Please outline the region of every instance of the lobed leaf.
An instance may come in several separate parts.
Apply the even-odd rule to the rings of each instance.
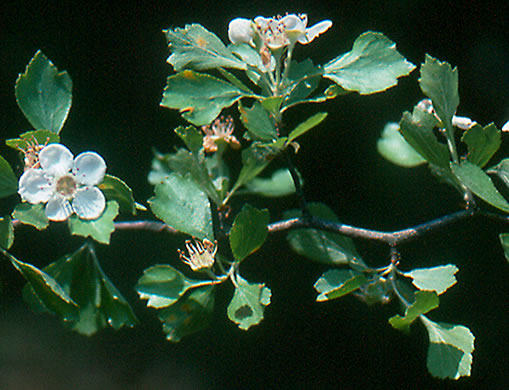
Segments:
[[[242,260],[260,248],[266,239],[268,234],[267,226],[269,222],[269,213],[267,209],[259,210],[246,203],[235,219],[229,234],[229,239],[232,252],[236,260]]]
[[[367,283],[367,280],[363,273],[352,270],[345,270],[331,269],[333,270],[326,271],[317,281],[314,285],[315,290],[319,293],[316,299],[319,302],[339,298],[356,290]]]
[[[39,230],[43,230],[48,227],[49,221],[45,213],[44,206],[45,205],[41,204],[19,203],[21,204],[16,205],[12,214],[12,218],[19,220],[21,223],[33,226],[34,227]]]
[[[386,124],[380,138],[377,140],[377,148],[379,153],[387,160],[399,166],[410,168],[420,165],[426,162],[426,161],[405,139],[401,134],[399,130],[399,124],[390,122]]]
[[[472,127],[465,132],[462,137],[461,140],[467,144],[468,148],[468,159],[471,163],[483,168],[498,150],[501,144],[501,132],[493,123],[483,127],[477,124]]]
[[[278,134],[275,122],[261,103],[255,102],[251,108],[247,108],[240,104],[239,103],[240,118],[244,126],[248,130],[250,137],[254,140],[267,141],[271,141],[277,138]]]
[[[415,294],[415,301],[406,309],[404,317],[397,315],[394,316],[389,319],[389,323],[396,329],[408,332],[412,323],[420,316],[438,307],[439,305],[439,299],[436,292],[424,291],[417,291]]]
[[[429,268],[415,269],[402,275],[413,279],[412,284],[420,290],[434,291],[439,295],[443,293],[457,282],[455,275],[458,269],[455,265],[449,264],[448,265]]]
[[[109,244],[111,234],[115,231],[114,221],[119,211],[119,205],[116,201],[112,200],[106,203],[106,207],[101,216],[94,220],[85,220],[81,219],[76,215],[71,216],[68,221],[70,231],[72,235],[76,235],[84,237],[90,237],[99,242],[105,244]]]

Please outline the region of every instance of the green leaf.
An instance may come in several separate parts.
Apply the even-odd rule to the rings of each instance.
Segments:
[[[415,294],[415,301],[406,309],[404,317],[397,315],[394,316],[389,319],[389,323],[396,329],[408,332],[412,323],[420,316],[438,307],[439,305],[439,299],[436,292],[422,291],[417,291]]]
[[[78,306],[57,282],[49,275],[30,264],[19,261],[13,256],[1,248],[0,251],[8,258],[16,269],[21,273],[32,289],[37,298],[42,304],[44,308],[60,317],[65,321],[71,321],[78,317]]]
[[[215,300],[214,290],[216,286],[204,286],[191,290],[176,302],[170,306],[160,310],[158,316],[163,323],[163,331],[165,332],[167,340],[173,342],[178,342],[184,337],[202,330],[207,327],[210,322],[212,316]]]
[[[201,280],[194,280],[188,278],[174,268],[168,265],[156,265],[145,270],[143,275],[138,281],[135,288],[141,299],[148,299],[147,306],[155,308],[162,308],[172,305],[190,289],[202,286],[208,283]]]
[[[323,70],[318,67],[317,68],[309,58],[301,62],[292,61],[288,75],[289,84],[284,91],[286,97],[283,106],[287,108],[294,105],[306,102],[308,97],[315,91],[318,86],[323,74]]]
[[[109,244],[111,234],[115,231],[114,220],[118,214],[119,208],[119,204],[115,201],[107,201],[106,207],[101,216],[94,220],[82,220],[76,215],[72,215],[69,219],[69,226],[71,234],[86,237],[90,237],[99,242],[105,244]]]
[[[328,63],[324,65],[324,73],[323,77],[328,78],[347,90],[359,92],[361,94],[370,94],[383,91],[397,84],[397,79],[410,73],[415,69],[414,65],[406,60],[396,49],[396,44],[382,34],[370,31],[363,34],[356,39],[353,45],[352,51],[337,57]]]
[[[319,302],[339,298],[350,293],[351,292],[356,290],[367,283],[367,280],[364,274],[351,270],[345,270],[331,269],[333,270],[326,271],[317,281],[314,285],[315,290],[319,293],[316,299]]]
[[[18,188],[18,181],[8,162],[0,155],[0,198],[6,197],[12,195],[16,193]]]
[[[452,118],[456,111],[459,104],[458,83],[458,75],[457,68],[452,69],[450,64],[446,62],[442,62],[426,54],[425,61],[421,66],[419,83],[420,87],[424,94],[432,100],[434,110],[442,121],[445,128],[452,129]]]
[[[318,125],[326,118],[328,114],[324,112],[318,113],[310,117],[303,122],[298,125],[295,129],[290,132],[288,138],[288,142],[291,142],[305,133]]]
[[[434,133],[434,128],[438,122],[435,117],[416,106],[411,114],[405,111],[399,125],[401,133],[405,139],[415,151],[430,163],[442,168],[449,168],[449,152],[446,145],[438,141]]]
[[[480,167],[484,167],[499,148],[501,144],[501,133],[493,123],[483,127],[477,124],[472,127],[465,132],[462,137],[461,140],[467,144],[468,148],[468,160],[472,163]]]
[[[62,128],[64,124],[71,107],[72,99],[72,81],[66,71],[60,72],[52,63],[41,51],[37,51],[35,55],[26,68],[25,73],[20,74],[16,82],[15,91],[16,98],[18,105],[32,126],[37,130],[43,129],[51,131],[58,134]]]
[[[14,241],[14,229],[11,218],[8,216],[0,218],[0,248],[9,249],[12,245]]]
[[[412,284],[420,290],[434,291],[439,295],[443,293],[457,282],[455,275],[458,269],[455,265],[449,264],[448,265],[429,268],[415,269],[402,275],[413,279]]]
[[[12,214],[12,218],[19,220],[21,223],[33,226],[34,227],[39,230],[43,230],[48,227],[49,221],[45,214],[44,205],[40,204],[20,203],[15,208]]]
[[[289,232],[287,236],[290,245],[295,252],[312,260],[330,265],[348,264],[362,268],[366,266],[356,250],[351,238],[339,234],[313,229],[296,229]],[[327,205],[320,203],[309,203],[308,207],[312,215],[315,217],[333,222],[339,222],[333,211]],[[301,217],[301,210],[289,210],[284,215],[285,219]]]
[[[470,376],[471,372],[472,358],[472,353],[474,350],[474,343],[475,337],[466,326],[443,323],[436,323],[423,316],[421,318],[428,332],[430,342],[427,359],[427,366],[429,371],[432,376],[443,379],[447,378],[454,379],[458,379],[463,376]]]
[[[507,261],[509,262],[509,233],[503,233],[499,235],[499,238],[504,251],[504,255],[505,255]]]
[[[103,271],[100,265],[94,250],[90,245],[85,245],[71,255],[65,256],[44,268],[45,272],[56,280],[65,291],[79,306],[79,315],[68,324],[71,328],[81,334],[89,336],[108,326],[117,330],[124,326],[132,327],[138,322],[129,304]]]
[[[173,109],[179,109],[182,114],[183,118],[197,126],[207,125],[213,121],[220,113],[222,109],[230,106],[242,97],[245,96],[245,92],[231,84],[206,74],[197,73],[190,70],[185,70],[167,78],[167,85],[163,93],[163,97],[160,104],[165,107]]]
[[[37,130],[35,131],[29,131],[24,133],[19,136],[19,138],[9,139],[5,141],[6,145],[16,150],[25,150],[34,143],[41,145],[45,145],[53,143],[59,143],[60,139],[59,135],[51,131],[47,130]]]
[[[209,200],[190,176],[182,176],[177,173],[172,173],[161,183],[155,186],[155,196],[148,200],[154,214],[168,225],[179,231],[183,232],[202,240],[206,238],[213,241],[212,219]]]
[[[509,204],[499,192],[496,188],[488,175],[479,167],[467,161],[463,161],[460,165],[451,163],[452,172],[460,181],[464,185],[472,191],[472,192],[491,205],[504,211],[509,212]]]
[[[271,176],[270,178],[264,178],[256,177],[246,185],[247,191],[256,194],[267,197],[281,197],[290,195],[295,193],[295,186],[290,171],[285,168],[276,170]]]
[[[231,191],[233,193],[239,188],[252,180],[263,171],[270,162],[274,156],[271,149],[254,142],[246,149],[242,151],[242,167],[236,182]]]
[[[265,306],[270,305],[271,290],[263,284],[252,284],[237,275],[234,295],[227,309],[228,316],[234,323],[238,324],[239,328],[246,331],[251,326],[259,324],[263,319]]]
[[[426,162],[426,161],[404,138],[399,131],[399,124],[391,122],[386,124],[382,133],[381,138],[378,139],[377,144],[378,152],[387,160],[399,166],[410,168],[420,165]]]
[[[504,183],[505,185],[509,187],[509,158],[505,159],[503,159],[500,163],[486,171],[489,173],[493,173],[497,175]]]
[[[240,118],[250,135],[254,140],[269,141],[276,139],[278,136],[275,121],[263,107],[259,102],[255,102],[251,108],[246,108],[241,104],[239,104],[239,110],[241,114]]]
[[[180,126],[175,129],[175,133],[183,140],[189,150],[193,153],[197,153],[202,146],[203,142],[203,137],[200,131],[195,128],[197,127],[191,126],[184,127]]]
[[[166,61],[173,66],[176,71],[180,71],[185,68],[200,70],[223,67],[242,69],[246,69],[246,65],[240,60],[232,54],[231,50],[225,46],[219,38],[214,34],[198,24],[191,24],[181,28],[163,30],[168,42],[168,45],[172,53]]]
[[[229,238],[231,249],[235,259],[242,260],[260,248],[266,239],[268,234],[267,226],[270,218],[269,213],[267,209],[259,210],[246,203],[240,212],[236,217],[229,234]]]
[[[119,205],[121,213],[122,212],[130,213],[134,215],[136,214],[136,205],[131,188],[122,180],[112,175],[106,174],[102,182],[98,186],[104,194],[106,198],[110,200],[115,200]]]

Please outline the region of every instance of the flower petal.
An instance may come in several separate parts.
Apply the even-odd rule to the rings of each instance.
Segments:
[[[82,184],[88,185],[92,185],[99,184],[103,179],[105,174],[106,168],[106,164],[102,157],[98,154],[94,152],[85,152],[80,154],[76,157],[72,171],[75,176],[77,181]]]
[[[232,20],[229,24],[228,31],[228,36],[230,41],[234,44],[247,43],[251,43],[254,33],[251,24],[251,20],[243,18],[237,18]]]
[[[324,20],[324,21],[318,23],[307,29],[306,30],[306,34],[302,36],[298,39],[299,43],[304,44],[310,43],[312,41],[321,34],[327,31],[332,25],[332,21],[328,20]]]
[[[52,221],[62,221],[67,220],[73,211],[69,201],[65,197],[55,194],[49,201],[46,206],[45,213],[48,219]]]
[[[48,174],[59,177],[69,172],[72,166],[73,160],[73,156],[69,149],[63,145],[59,144],[50,144],[42,149],[39,154],[39,158],[41,166]]]
[[[32,204],[45,203],[51,198],[54,192],[54,187],[51,178],[46,175],[42,169],[29,169],[24,172],[20,178],[18,191],[23,201],[26,201]]]
[[[72,207],[73,207],[75,213],[82,219],[91,220],[99,218],[105,208],[106,201],[103,193],[96,187],[89,188],[79,189],[73,201]]]

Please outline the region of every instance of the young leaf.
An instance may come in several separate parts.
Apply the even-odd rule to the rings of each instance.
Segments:
[[[328,78],[347,90],[359,92],[361,94],[370,94],[383,91],[397,84],[397,79],[410,73],[415,69],[414,65],[406,60],[396,49],[396,44],[382,34],[370,31],[363,34],[356,39],[353,45],[352,51],[338,57],[324,65],[324,73],[323,77]]]
[[[471,163],[483,168],[499,148],[501,144],[501,133],[493,123],[483,128],[483,127],[477,124],[472,127],[465,132],[462,137],[461,140],[467,144],[468,148],[468,159]]]
[[[420,165],[426,162],[426,161],[405,139],[401,134],[399,130],[399,124],[390,122],[386,124],[380,138],[377,140],[377,148],[379,153],[387,160],[399,166],[410,168]]]
[[[419,83],[424,94],[432,100],[433,106],[438,116],[442,121],[445,128],[452,129],[452,118],[459,104],[458,83],[458,75],[457,68],[452,69],[450,64],[446,62],[442,62],[426,54],[425,61],[421,66]]]
[[[6,145],[16,150],[26,150],[29,145],[35,142],[39,145],[45,145],[53,143],[59,143],[60,139],[59,135],[51,131],[47,130],[38,130],[34,131],[29,131],[24,133],[19,136],[19,138],[9,139],[5,141]]]
[[[451,163],[452,171],[461,183],[471,190],[472,192],[491,205],[504,211],[509,212],[509,204],[499,192],[496,188],[488,175],[479,167],[467,161],[463,161],[460,165]]]
[[[159,310],[158,317],[163,323],[163,330],[166,335],[167,340],[173,342],[178,342],[184,337],[202,330],[207,327],[211,319],[215,301],[215,297],[214,292],[215,286],[202,286],[189,291],[185,295],[172,305]]]
[[[8,162],[0,155],[0,198],[6,197],[12,195],[16,193],[18,188],[18,181]]]
[[[115,200],[119,205],[121,213],[122,212],[130,213],[134,215],[136,214],[136,205],[131,188],[122,180],[112,175],[106,174],[102,182],[98,186],[104,194],[106,198],[110,200]]]
[[[246,184],[247,191],[253,193],[263,196],[270,197],[281,197],[290,195],[295,193],[295,186],[291,175],[289,169],[279,169],[274,172],[270,178],[263,178],[257,177]]]
[[[19,220],[21,223],[33,226],[39,230],[43,230],[48,227],[49,221],[45,214],[44,205],[40,204],[20,203],[15,208],[12,214],[12,218]]]
[[[201,132],[193,126],[186,126],[188,127],[179,126],[174,130],[177,135],[183,140],[189,150],[193,153],[197,153],[202,146],[203,142],[203,136]]]
[[[190,176],[182,176],[176,173],[172,173],[161,183],[155,186],[155,196],[149,199],[150,206],[154,214],[168,225],[177,230],[198,238],[202,241],[205,237],[213,241],[212,219],[209,200]]]
[[[271,141],[278,137],[277,131],[274,120],[259,102],[255,102],[251,108],[246,108],[241,104],[239,104],[239,110],[241,114],[240,118],[250,135],[254,140]]]
[[[261,173],[270,162],[273,157],[272,153],[270,149],[262,146],[258,143],[252,143],[248,148],[242,151],[242,167],[236,182],[231,191],[233,193],[239,188],[254,179],[257,175]]]
[[[509,261],[509,234],[507,233],[503,233],[499,235],[499,238],[504,251],[504,255],[505,255],[507,261]]]
[[[439,299],[436,292],[424,291],[417,291],[415,294],[415,300],[413,304],[406,309],[405,316],[395,315],[389,319],[389,323],[396,329],[408,332],[411,324],[420,316],[438,307],[439,305]]]
[[[268,234],[267,226],[269,222],[269,213],[267,209],[259,210],[246,203],[235,219],[229,235],[230,245],[235,259],[242,260],[260,248],[264,242]]]
[[[287,97],[284,101],[283,108],[287,108],[308,101],[307,97],[315,91],[319,84],[323,73],[322,69],[314,65],[311,59],[307,59],[301,62],[293,61],[291,63],[289,74],[288,73],[289,84],[284,92]]]
[[[402,275],[413,279],[412,284],[420,290],[434,291],[439,295],[443,293],[457,282],[455,276],[458,269],[455,265],[449,264],[448,265],[429,268],[415,269]]]
[[[189,70],[185,70],[167,78],[167,85],[163,92],[163,97],[160,104],[165,107],[173,109],[179,109],[184,118],[196,126],[206,125],[210,123],[219,115],[223,108],[230,106],[246,94],[245,92],[231,84],[206,74],[199,73]]]
[[[14,241],[14,230],[11,218],[8,216],[0,218],[0,248],[9,249],[12,245]]]
[[[227,309],[228,316],[234,323],[238,324],[239,328],[246,331],[250,327],[259,323],[263,320],[265,306],[270,305],[271,290],[263,284],[252,284],[245,280],[241,277],[237,276],[237,281],[234,295]]]
[[[111,234],[115,231],[114,220],[118,214],[119,206],[117,202],[113,200],[107,202],[106,207],[101,216],[94,220],[82,220],[76,215],[72,215],[69,219],[69,226],[71,234],[86,237],[90,237],[103,244],[109,244]]]
[[[72,81],[66,71],[60,72],[52,63],[41,51],[37,51],[35,55],[26,68],[25,73],[20,74],[16,82],[15,91],[16,98],[18,105],[33,127],[37,130],[43,129],[51,131],[58,134],[62,128],[64,124],[71,107],[72,99]]]
[[[214,34],[198,24],[187,25],[183,28],[168,29],[163,31],[166,36],[170,49],[172,53],[167,60],[174,68],[178,72],[185,68],[200,70],[224,67],[229,68],[246,69],[246,64],[233,55],[229,48],[225,47],[221,40]]]
[[[296,128],[289,133],[288,138],[288,142],[292,142],[297,138],[318,125],[326,118],[328,114],[324,112],[318,113],[310,117],[303,122],[299,124]]]
[[[423,316],[421,319],[425,326],[428,332],[430,343],[428,350],[427,363],[428,370],[432,376],[442,379],[448,378],[456,380],[463,376],[470,376],[471,372],[472,358],[472,353],[474,350],[474,343],[475,337],[467,327],[460,325],[456,325],[444,323],[436,323]]]
[[[339,298],[352,292],[358,289],[363,285],[367,283],[367,280],[364,274],[351,270],[345,270],[331,269],[333,270],[326,271],[317,281],[314,285],[315,290],[319,293],[316,299],[319,302]]]

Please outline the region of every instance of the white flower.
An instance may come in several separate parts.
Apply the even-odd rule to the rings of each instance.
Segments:
[[[46,203],[45,212],[48,219],[54,221],[65,221],[71,214],[76,213],[79,218],[89,220],[97,219],[105,209],[105,198],[102,192],[95,186],[103,180],[106,169],[106,165],[102,157],[94,152],[83,152],[74,159],[72,153],[64,146],[60,144],[50,144],[42,149],[39,153],[39,163],[41,168],[30,168],[24,172],[20,178],[18,191],[23,201],[33,204]]]
[[[234,44],[248,43],[249,44],[251,43],[254,35],[254,31],[252,27],[252,21],[244,18],[236,18],[229,23],[228,34],[230,41]]]
[[[186,240],[185,243],[189,256],[185,256],[184,252],[179,249],[177,250],[179,254],[181,260],[186,264],[190,266],[193,271],[197,271],[203,269],[207,269],[212,267],[215,261],[215,256],[217,252],[217,241],[213,243],[207,239],[205,239],[201,242],[194,238],[195,244],[193,245],[190,240]]]
[[[509,121],[507,121],[502,127],[502,131],[506,132],[509,131]]]

